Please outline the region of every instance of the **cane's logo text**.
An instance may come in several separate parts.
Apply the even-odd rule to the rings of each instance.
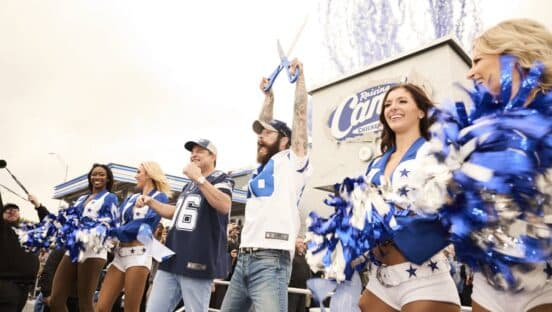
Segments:
[[[331,135],[338,141],[342,141],[360,136],[366,133],[377,131],[381,129],[381,125],[379,121],[379,115],[381,111],[383,98],[386,92],[395,83],[388,83],[369,88],[347,98],[332,111],[328,121],[328,125],[331,131]]]

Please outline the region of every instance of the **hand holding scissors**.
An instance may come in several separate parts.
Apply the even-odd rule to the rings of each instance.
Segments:
[[[265,93],[270,91],[274,82],[281,71],[285,68],[287,73],[288,79],[290,83],[295,83],[299,76],[302,65],[297,66],[292,64],[297,61],[294,59],[292,63],[287,59],[293,49],[299,38],[307,22],[307,16],[305,19],[301,27],[295,37],[286,55],[278,39],[277,46],[278,52],[280,59],[280,63],[277,67],[267,79],[268,80],[266,84],[264,84],[263,90]]]
[[[263,90],[267,92],[271,89],[274,82],[278,76],[281,71],[285,68],[287,73],[288,79],[290,83],[294,83],[299,76],[299,70],[291,72],[291,64],[287,57],[284,53],[279,41],[277,41],[278,52],[280,57],[281,62],[268,78],[268,82]]]

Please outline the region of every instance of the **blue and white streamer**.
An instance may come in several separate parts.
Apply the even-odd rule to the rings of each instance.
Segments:
[[[96,252],[113,248],[113,240],[108,236],[109,229],[116,226],[116,217],[113,215],[116,211],[111,203],[101,208],[96,219],[82,216],[82,209],[72,206],[66,209],[60,210],[57,215],[51,214],[44,218],[42,222],[36,224],[28,223],[23,223],[19,229],[15,229],[21,244],[28,252],[35,252],[41,249],[58,248],[63,248],[68,251],[72,262],[77,262],[82,260],[84,250],[92,250]]]
[[[494,96],[480,84],[470,94],[473,103],[472,110],[468,113],[462,104],[446,105],[444,109],[436,112],[437,122],[433,129],[432,150],[428,154],[438,160],[437,166],[447,164],[453,177],[447,187],[447,203],[438,209],[442,222],[449,225],[451,236],[459,260],[484,273],[491,284],[498,288],[512,291],[529,290],[542,286],[549,277],[542,269],[552,254],[551,202],[552,132],[552,94],[539,93],[529,102],[528,97],[537,89],[543,66],[537,62],[526,74],[515,66],[516,58],[505,54],[501,59],[501,84],[500,93]],[[512,98],[512,76],[515,71],[521,76],[521,87]]]
[[[173,251],[153,238],[151,227],[147,224],[143,223],[140,226],[137,236],[137,240],[141,242],[145,247],[148,253],[158,262],[162,262],[176,254]]]
[[[326,204],[335,207],[335,212],[328,218],[319,217],[315,212],[311,212],[307,221],[308,230],[306,239],[308,245],[307,260],[313,271],[323,270],[326,278],[333,279],[339,282],[350,280],[355,270],[361,270],[368,260],[376,261],[371,252],[372,248],[393,238],[393,233],[398,227],[395,216],[404,214],[405,210],[399,208],[391,204],[385,199],[384,194],[391,194],[385,187],[377,187],[366,182],[364,176],[355,179],[347,178],[342,183],[335,186],[336,194],[325,200]]]

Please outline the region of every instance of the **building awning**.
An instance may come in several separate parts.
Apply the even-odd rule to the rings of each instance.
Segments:
[[[122,198],[126,197],[126,193],[134,193],[134,188],[136,184],[135,177],[137,169],[138,168],[114,163],[110,163],[106,165],[112,170],[114,177],[114,182],[113,191]],[[84,174],[58,185],[54,187],[54,199],[62,199],[70,203],[83,194],[87,193],[88,189],[87,173]],[[190,180],[186,178],[178,176],[166,174],[171,190],[177,195]],[[243,190],[234,188],[232,196],[232,201],[236,203],[245,203],[247,199],[247,192]],[[241,171],[230,175],[232,178],[250,173],[246,171]]]

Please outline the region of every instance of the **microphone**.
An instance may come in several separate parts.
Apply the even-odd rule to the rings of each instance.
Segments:
[[[8,172],[10,175],[15,181],[23,190],[28,196],[29,194],[29,193],[25,187],[22,184],[13,174],[7,167],[7,162],[4,160],[0,160],[0,169],[3,168],[5,168]]]

